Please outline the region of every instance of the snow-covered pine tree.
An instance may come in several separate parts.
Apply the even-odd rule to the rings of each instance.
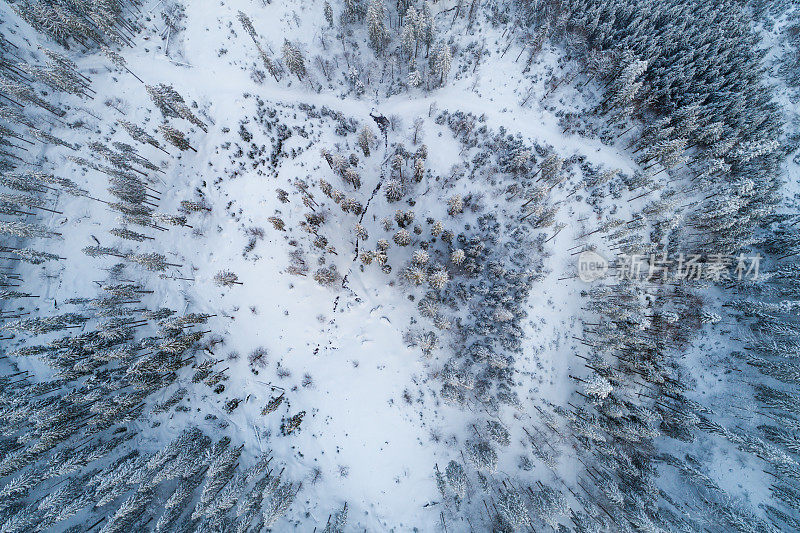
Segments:
[[[344,3],[342,15],[342,22],[349,23],[360,22],[364,20],[366,13],[365,0],[344,0]]]
[[[214,281],[216,285],[227,287],[231,287],[235,285],[242,285],[243,283],[238,281],[238,275],[232,272],[227,270],[223,270],[214,275]]]
[[[467,442],[467,456],[477,469],[491,473],[497,470],[498,457],[496,452],[489,442],[482,440]]]
[[[507,523],[511,524],[514,530],[532,528],[532,523],[524,496],[520,492],[512,488],[501,491],[496,504],[499,512],[502,517]]]
[[[367,9],[366,23],[368,28],[369,40],[370,45],[377,54],[381,54],[385,49],[388,39],[388,32],[385,24],[386,12],[385,6],[382,0],[369,0],[369,5]]]
[[[450,70],[452,62],[452,56],[450,48],[446,43],[440,42],[434,49],[430,55],[430,68],[435,78],[438,86],[444,85]]]
[[[371,152],[371,148],[375,145],[377,138],[375,134],[372,129],[365,125],[360,131],[357,142],[363,153],[365,157],[369,157]]]
[[[295,498],[297,491],[291,483],[282,483],[279,478],[273,478],[267,485],[263,491],[262,498],[266,502],[262,510],[263,514],[264,525],[270,527],[288,510]]]
[[[190,145],[182,132],[166,124],[160,124],[159,130],[167,141],[171,144],[184,151],[190,149],[194,152],[198,151]]]
[[[155,90],[159,96],[158,103],[160,108],[163,106],[167,106],[174,112],[177,117],[180,117],[199,127],[204,131],[207,131],[207,126],[198,118],[191,111],[181,95],[170,85],[163,84],[159,84]],[[165,118],[168,116],[165,113]]]
[[[467,489],[467,475],[462,465],[452,459],[448,464],[445,470],[445,476],[453,492],[460,498],[465,497]]]
[[[342,508],[331,515],[325,527],[322,531],[322,533],[344,533],[347,524],[348,506],[346,502],[345,502]]]
[[[289,71],[297,76],[298,80],[302,80],[306,75],[305,59],[303,53],[296,45],[285,39],[282,48],[283,59]]]
[[[242,11],[237,11],[237,18],[248,35],[252,38],[254,42],[257,42],[257,35],[254,27],[249,17]]]
[[[117,123],[126,130],[133,139],[143,144],[148,144],[160,150],[169,155],[169,153],[165,151],[154,137],[138,126],[130,122],[123,120],[121,120]]]
[[[153,252],[140,254],[131,253],[125,256],[128,260],[141,266],[150,271],[162,272],[166,270],[167,266],[172,266],[179,267],[182,265],[176,264],[168,263],[165,256],[158,253]]]
[[[160,84],[156,86],[146,85],[145,87],[148,94],[153,102],[163,115],[164,119],[173,118],[180,118],[180,116],[176,110],[170,105],[170,94],[166,91],[167,85]]]
[[[55,236],[61,236],[59,232],[54,232],[43,226],[39,225],[16,221],[0,221],[0,233],[25,238],[51,238]]]

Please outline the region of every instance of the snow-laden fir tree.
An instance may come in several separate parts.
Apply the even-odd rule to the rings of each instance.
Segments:
[[[23,222],[13,221],[0,221],[0,233],[25,238],[50,238],[54,236],[60,236],[60,233],[54,232],[43,226],[36,224],[31,224]]]
[[[302,80],[306,75],[305,59],[301,50],[294,44],[288,40],[285,39],[282,47],[282,51],[284,62],[289,71],[297,76],[298,80]]]
[[[342,21],[346,23],[361,22],[366,15],[366,8],[365,4],[366,0],[344,0],[343,4]]]
[[[430,54],[430,69],[438,85],[444,85],[450,70],[452,62],[452,54],[450,48],[450,46],[443,42],[440,42]]]
[[[238,281],[238,275],[228,270],[224,270],[219,272],[214,275],[214,283],[220,286],[231,287],[237,284],[242,285],[242,283]]]
[[[159,130],[167,141],[181,150],[185,151],[190,149],[196,153],[198,151],[190,145],[182,132],[166,124],[159,125]]]
[[[365,157],[369,157],[371,152],[371,148],[374,146],[377,139],[372,129],[365,125],[360,131],[357,142],[363,153]]]
[[[165,256],[155,252],[140,254],[131,253],[125,256],[130,261],[140,265],[146,269],[146,270],[160,272],[166,270],[167,266],[182,266],[180,265],[168,263]]]
[[[386,182],[384,186],[384,194],[386,198],[389,202],[396,202],[402,199],[405,192],[402,182],[399,180],[391,179]]]
[[[468,442],[466,447],[467,451],[467,456],[476,468],[482,471],[493,472],[497,470],[498,457],[496,452],[489,442],[482,440]]]
[[[288,509],[294,500],[297,490],[289,483],[282,483],[279,478],[274,478],[265,488],[262,496],[265,503],[263,509],[263,520],[266,527],[272,526]]]
[[[524,496],[514,488],[501,491],[501,492],[496,504],[499,512],[503,519],[513,526],[514,530],[531,528],[532,523]]]
[[[123,120],[121,120],[117,123],[126,130],[133,139],[143,144],[148,144],[168,154],[160,145],[154,137],[138,126],[130,122]]]
[[[466,494],[467,488],[467,478],[466,473],[461,464],[453,460],[451,460],[448,464],[445,470],[445,476],[452,490],[459,498],[463,498]]]
[[[448,214],[451,216],[455,216],[463,212],[463,198],[457,194],[452,196],[448,200]]]
[[[393,241],[399,246],[406,246],[410,244],[412,239],[411,234],[407,230],[403,229],[399,229],[392,237]]]
[[[342,508],[331,515],[322,533],[344,533],[347,523],[348,506],[346,502]]]
[[[241,11],[237,11],[237,18],[245,31],[253,40],[255,43],[257,40],[257,35],[254,27],[251,20],[246,14]]]
[[[388,32],[385,24],[386,10],[383,0],[369,0],[369,5],[367,9],[366,23],[368,28],[369,40],[370,45],[376,53],[380,54],[384,51],[388,38]]]

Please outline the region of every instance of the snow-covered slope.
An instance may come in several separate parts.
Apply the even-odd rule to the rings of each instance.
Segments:
[[[602,2],[556,6],[508,2],[346,2],[233,0],[186,6],[172,1],[126,2],[114,26],[129,44],[104,53],[92,42],[66,37],[67,55],[89,87],[71,95],[34,82],[36,94],[66,112],[60,116],[30,103],[3,102],[35,121],[11,131],[44,131],[55,137],[15,147],[9,177],[30,170],[69,179],[85,192],[69,194],[69,185],[39,180],[46,210],[22,217],[58,233],[47,239],[8,239],[3,246],[42,249],[61,258],[37,265],[7,260],[10,287],[36,297],[4,299],[3,418],[10,426],[0,448],[3,529],[240,530],[411,531],[705,529],[769,531],[799,523],[789,497],[774,495],[798,473],[795,441],[764,428],[766,418],[794,428],[779,411],[796,391],[792,380],[765,381],[772,391],[742,389],[758,364],[729,352],[751,349],[752,335],[786,335],[752,320],[779,312],[730,302],[756,297],[791,299],[793,290],[723,279],[679,280],[672,271],[631,280],[630,255],[649,261],[701,253],[707,269],[716,255],[766,253],[765,266],[780,271],[772,239],[796,216],[789,202],[786,221],[769,219],[778,175],[796,185],[797,164],[785,157],[798,137],[771,142],[774,114],[741,86],[754,60],[745,14],[731,5],[711,9],[675,30],[703,40],[702,16],[724,33],[725,47],[741,32],[741,50],[716,52],[738,60],[745,72],[716,70],[730,96],[729,124],[714,95],[689,101],[666,71],[663,47],[641,58],[640,27],[653,23],[653,43],[677,45],[648,2],[628,26]],[[49,57],[36,46],[59,47],[21,18],[27,2],[3,5],[4,56],[13,64],[45,65]],[[577,268],[587,250],[607,259],[607,277],[587,282]],[[763,44],[775,57],[793,12],[776,7],[783,17]],[[45,414],[61,395],[56,413],[68,432],[51,438]],[[692,89],[714,83],[698,66],[681,83]],[[737,416],[734,397],[759,406],[759,417]],[[759,121],[760,130],[734,117],[746,103]],[[78,468],[55,475],[63,454],[75,455]],[[40,78],[35,71],[3,70],[4,79]],[[64,314],[52,329],[25,320]],[[693,61],[717,57],[704,41]],[[52,440],[53,448],[24,449],[20,444]],[[130,124],[155,137],[132,140]],[[48,500],[52,481],[69,488]],[[790,115],[794,104],[784,92],[778,101]],[[36,382],[53,389],[40,404]],[[694,9],[690,2],[674,2],[676,10]],[[32,412],[32,429],[17,413]],[[69,513],[53,511],[70,499]]]

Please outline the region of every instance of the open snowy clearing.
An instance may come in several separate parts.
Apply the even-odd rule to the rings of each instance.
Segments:
[[[6,129],[2,186],[41,193],[47,202],[6,194],[2,213],[42,227],[4,225],[4,253],[21,255],[47,238],[47,262],[5,258],[1,417],[10,428],[0,440],[0,530],[282,531],[628,531],[776,531],[800,525],[792,480],[800,479],[792,404],[795,395],[796,269],[780,262],[800,250],[794,231],[798,175],[797,95],[783,71],[797,10],[673,2],[686,23],[668,32],[654,5],[499,2],[263,1],[231,0],[195,7],[171,1],[122,2],[110,28],[88,15],[101,33],[91,39],[64,22],[69,61],[36,46],[55,46],[30,26],[52,12],[18,0],[3,11],[0,119],[26,127],[37,143]],[[28,94],[16,85],[50,72],[16,65],[48,61],[76,71],[80,90],[62,91],[44,83]],[[710,275],[715,257],[742,266],[743,253],[764,255],[765,277],[742,282]],[[701,257],[702,279],[651,274],[657,259]],[[581,280],[584,252],[600,258],[609,272],[599,281]],[[635,278],[627,259],[639,256],[651,275]],[[692,63],[691,75],[673,73],[673,55]],[[103,36],[126,46],[93,50]]]

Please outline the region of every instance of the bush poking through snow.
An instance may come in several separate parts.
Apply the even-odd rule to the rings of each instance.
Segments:
[[[317,270],[314,274],[314,278],[320,285],[327,286],[331,286],[337,283],[340,279],[340,275],[335,265],[331,265],[326,268],[324,267]]]
[[[254,367],[265,368],[267,363],[267,360],[269,353],[267,349],[263,347],[258,347],[249,353],[248,358],[249,364]]]

